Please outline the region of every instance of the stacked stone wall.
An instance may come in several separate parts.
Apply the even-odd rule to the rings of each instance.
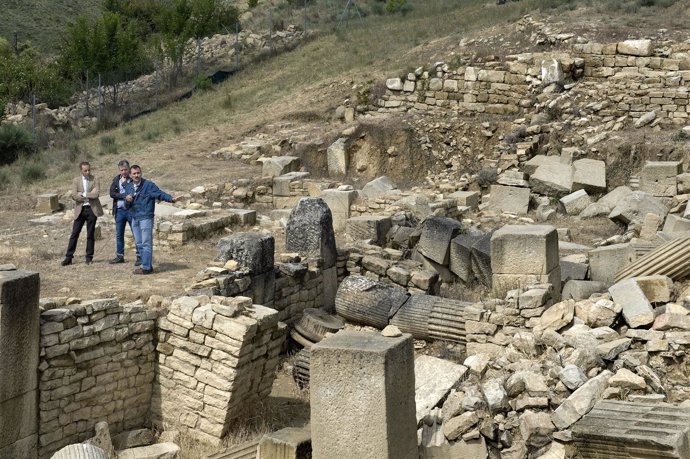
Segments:
[[[148,310],[142,305],[121,305],[114,299],[102,299],[49,309],[41,313],[41,324],[39,378],[39,457],[47,457],[65,445],[82,441],[92,436],[95,423],[106,419],[112,434],[146,425],[151,398],[155,356],[154,332],[158,311]]]
[[[286,326],[279,322],[277,310],[253,304],[249,297],[180,297],[173,301],[167,315],[159,319],[157,372],[151,409],[154,423],[164,429],[180,429],[207,443],[217,445],[237,417],[269,395],[278,365],[280,351],[286,335]]]
[[[637,119],[653,110],[663,122],[678,125],[686,123],[690,113],[689,95],[690,69],[690,57],[687,52],[669,53],[665,55],[654,55],[651,47],[638,55],[620,43],[600,44],[574,44],[570,51],[557,53],[537,53],[508,56],[504,62],[494,62],[450,69],[448,64],[439,63],[426,72],[421,69],[402,78],[388,79],[386,93],[379,99],[379,112],[449,110],[468,113],[519,114],[530,108],[539,97],[545,72],[542,63],[556,59],[562,72],[562,82],[576,82],[585,90],[590,89],[598,98],[602,116],[627,116]]]

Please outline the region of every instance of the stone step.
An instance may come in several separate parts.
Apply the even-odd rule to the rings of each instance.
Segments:
[[[637,176],[630,176],[628,180],[628,186],[631,190],[636,191],[634,190],[639,190],[640,186],[640,178]]]
[[[256,459],[258,454],[258,450],[259,438],[245,443],[227,448],[224,450],[208,456],[205,456],[204,459]]]

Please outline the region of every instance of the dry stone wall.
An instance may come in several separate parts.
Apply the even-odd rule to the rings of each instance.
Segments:
[[[242,414],[245,408],[259,402],[270,393],[279,359],[279,354],[286,335],[286,326],[278,321],[278,312],[265,306],[253,305],[251,299],[246,297],[198,297],[180,297],[172,302],[168,314],[159,320],[157,369],[152,404],[152,416],[154,424],[165,429],[180,429],[207,443],[218,445],[222,437],[227,433],[232,421]]]
[[[151,398],[155,356],[154,333],[158,311],[147,309],[141,304],[120,305],[115,299],[101,299],[57,307],[45,310],[41,315],[39,402],[39,457],[47,457],[65,445],[82,441],[93,435],[94,424],[106,419],[113,434],[129,429],[145,425]]]
[[[379,100],[379,112],[451,110],[462,112],[513,115],[524,113],[540,100],[542,88],[553,82],[563,85],[576,81],[583,91],[591,90],[598,100],[594,107],[601,116],[628,116],[641,123],[659,119],[664,123],[684,125],[690,115],[689,101],[690,55],[686,52],[665,53],[654,50],[651,40],[631,40],[623,42],[604,44],[592,43],[574,44],[569,51],[557,53],[529,53],[507,56],[505,61],[454,68],[440,61],[427,70],[420,68],[402,78],[387,79],[387,91]]]

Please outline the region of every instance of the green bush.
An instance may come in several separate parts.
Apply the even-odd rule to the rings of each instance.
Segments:
[[[45,178],[45,168],[42,164],[34,162],[30,162],[24,164],[21,168],[20,176],[21,176],[22,183],[31,183]]]
[[[206,77],[199,77],[195,79],[195,89],[199,91],[206,91],[212,89],[213,85],[210,79]]]
[[[391,13],[402,12],[406,12],[407,8],[407,0],[387,0],[385,6],[386,12]]]
[[[258,4],[258,0],[248,0],[247,3],[249,9],[251,9],[255,8]]]
[[[21,154],[26,154],[31,153],[35,150],[35,145],[31,135],[27,130],[19,126],[11,124],[0,125],[0,164],[10,164],[19,158]]]
[[[117,143],[115,137],[111,136],[102,136],[100,139],[100,154],[116,154],[118,150]]]

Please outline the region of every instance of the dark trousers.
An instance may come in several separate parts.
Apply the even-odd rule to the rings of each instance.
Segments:
[[[71,259],[73,257],[82,228],[85,222],[87,228],[86,259],[91,260],[94,254],[95,240],[95,229],[97,218],[90,206],[83,206],[78,218],[74,220],[72,229],[65,257]]]

